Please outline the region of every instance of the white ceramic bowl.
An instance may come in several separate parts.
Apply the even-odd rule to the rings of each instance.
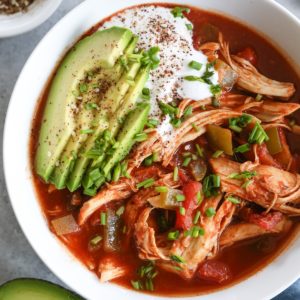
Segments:
[[[0,15],[0,38],[12,36],[20,34],[28,31],[33,29],[41,24],[49,18],[52,14],[58,7],[63,0],[35,0],[28,8],[27,12],[18,13],[10,15]]]
[[[31,123],[38,98],[57,62],[67,49],[79,36],[93,25],[105,17],[127,6],[141,4],[141,0],[112,0],[103,2],[98,0],[87,0],[73,10],[59,22],[53,28],[43,39],[33,52],[23,69],[16,84],[11,99],[7,115],[4,134],[4,167],[7,186],[13,208],[17,218],[27,238],[36,252],[49,268],[65,283],[87,299],[130,299],[135,300],[142,299],[164,299],[127,290],[112,284],[100,284],[96,276],[71,255],[49,230],[40,208],[31,179],[29,160],[28,146]],[[184,4],[197,6],[204,9],[213,10],[224,13],[251,26],[271,39],[278,45],[283,45],[286,52],[293,60],[295,65],[300,65],[300,52],[297,47],[300,43],[300,22],[292,15],[274,1],[268,0],[186,0]],[[227,289],[203,296],[195,297],[199,299],[220,299],[225,300],[244,299],[269,299],[277,294],[294,282],[300,276],[299,260],[300,262],[300,237],[289,246],[286,251],[265,268],[253,276]],[[164,0],[160,2],[171,2],[181,4],[181,0]],[[147,4],[152,0],[142,0]]]

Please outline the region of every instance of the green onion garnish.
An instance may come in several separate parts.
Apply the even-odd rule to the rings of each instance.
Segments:
[[[208,208],[207,208],[205,212],[205,213],[207,217],[211,217],[215,215],[216,213],[215,209],[212,207]]]
[[[186,24],[186,28],[189,30],[193,30],[193,25],[191,24]]]
[[[143,288],[141,282],[139,280],[135,281],[131,280],[131,283],[134,289],[139,290]]]
[[[241,145],[235,148],[234,147],[234,152],[237,153],[244,153],[250,151],[250,146],[247,142],[246,144]]]
[[[220,176],[218,175],[213,174],[204,178],[202,190],[203,189],[204,196],[209,197],[214,196],[218,194],[220,186]]]
[[[187,65],[191,68],[199,71],[202,67],[202,64],[198,62],[193,60],[194,61],[192,61]]]
[[[241,201],[237,198],[233,196],[229,196],[225,199],[233,203],[234,204],[239,204],[240,202]]]
[[[205,82],[202,78],[202,77],[190,75],[187,76],[186,77],[185,75],[184,80],[191,81],[198,81],[203,83]]]
[[[179,213],[184,216],[186,212],[185,208],[181,206],[179,208]]]
[[[89,134],[94,132],[94,130],[92,129],[83,129],[85,130],[81,130],[80,133],[83,134]]]
[[[175,197],[176,201],[180,202],[185,201],[185,196],[182,194],[176,194]]]
[[[186,157],[183,162],[182,165],[182,166],[187,167],[191,161],[193,159],[190,157]]]
[[[147,140],[148,136],[147,133],[143,132],[142,133],[138,133],[134,136],[134,140],[138,142],[142,142],[146,140]]]
[[[178,181],[179,177],[179,170],[177,166],[174,168],[173,175],[173,179],[174,181]]]
[[[184,110],[183,115],[185,117],[187,117],[191,115],[193,111],[193,110],[192,106],[186,106],[188,107]]]
[[[155,191],[159,192],[160,193],[164,193],[168,192],[168,187],[164,186],[157,186],[156,188],[155,186]]]
[[[171,12],[175,18],[184,18],[183,12],[188,13],[190,12],[190,9],[188,8],[180,7],[176,7],[172,9]]]
[[[107,217],[107,216],[106,212],[101,212],[100,215],[100,224],[102,225],[106,225]]]
[[[253,180],[246,180],[242,186],[241,187],[245,189],[251,184],[253,183]]]
[[[150,156],[146,158],[145,157],[144,164],[146,166],[151,166],[153,163],[153,159],[152,155]]]
[[[184,259],[180,256],[175,254],[173,254],[169,257],[174,261],[180,263],[185,263]]]
[[[256,101],[261,101],[263,97],[263,95],[259,94],[257,94],[255,98]]]
[[[204,154],[203,153],[203,149],[199,146],[201,145],[196,144],[196,147],[197,153],[199,156],[199,157],[203,158]]]
[[[125,206],[123,205],[124,206],[120,206],[116,212],[116,215],[120,217],[124,212],[125,210]]]
[[[88,85],[86,83],[82,83],[79,85],[79,89],[81,93],[86,93],[88,89]]]
[[[210,86],[210,90],[213,95],[218,95],[220,94],[222,90],[220,85],[218,84],[216,85],[212,85]]]
[[[203,199],[202,195],[200,191],[198,191],[196,195],[197,200],[197,204],[200,205],[202,203]]]
[[[100,107],[95,103],[86,103],[84,106],[86,110],[90,110],[97,109]]]
[[[255,143],[261,145],[264,141],[268,141],[269,139],[268,135],[266,133],[262,127],[257,121],[255,125],[255,126],[249,136],[248,141],[248,142],[252,144]]]
[[[193,220],[193,224],[195,224],[195,226],[198,222],[201,215],[201,212],[199,211],[197,211],[195,215]]]
[[[146,126],[150,128],[154,128],[158,126],[157,125],[159,124],[159,121],[154,119],[149,119],[146,124]]]
[[[103,238],[99,235],[96,236],[90,240],[90,244],[93,246],[95,246],[99,244],[102,239]]]
[[[142,99],[146,100],[150,100],[150,89],[148,88],[143,88],[142,93],[141,95]]]
[[[177,240],[179,236],[179,231],[177,230],[178,231],[169,232],[168,235],[168,240]]]
[[[217,158],[221,156],[224,152],[223,150],[218,150],[215,152],[214,153],[212,156],[213,158]]]
[[[136,185],[137,189],[143,188],[141,187],[147,188],[153,185],[155,181],[153,178],[148,178],[150,179],[147,179],[141,182]]]
[[[190,124],[192,125],[193,129],[197,132],[199,132],[200,129],[199,128],[195,123]]]
[[[257,173],[256,171],[244,171],[240,173],[233,173],[228,176],[228,178],[233,179],[251,179],[258,174]]]

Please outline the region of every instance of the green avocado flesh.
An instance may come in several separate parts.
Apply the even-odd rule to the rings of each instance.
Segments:
[[[43,117],[35,161],[36,172],[48,183],[53,183],[57,189],[67,188],[72,192],[83,186],[85,194],[93,195],[109,175],[115,165],[125,158],[135,142],[134,135],[141,132],[147,120],[151,104],[137,104],[150,72],[150,65],[143,65],[140,59],[131,59],[138,57],[143,57],[143,52],[135,49],[139,37],[133,35],[131,31],[125,28],[113,27],[112,28],[97,32],[83,39],[76,44],[63,60],[58,69],[51,85]],[[105,134],[109,134],[112,141],[116,141],[114,149],[110,143],[103,145],[102,152],[91,157],[90,153],[95,153],[95,147],[102,141]],[[95,179],[95,168],[100,175]],[[91,171],[93,180],[91,181]]]
[[[15,279],[17,280],[10,281],[6,283],[0,287],[0,300],[62,300],[84,300],[80,297],[71,292],[61,287],[46,281],[34,279]]]
[[[86,89],[86,84],[82,82],[87,72],[99,70],[103,72],[103,76],[107,82],[113,84],[114,80],[117,81],[121,68],[113,69],[116,62],[122,54],[132,39],[133,35],[131,31],[127,29],[115,27],[106,30],[98,31],[91,35],[79,41],[70,51],[63,60],[58,69],[51,85],[49,92],[48,99],[44,112],[40,133],[35,164],[37,173],[47,182],[49,182],[49,178],[58,162],[60,156],[66,145],[80,124],[76,123],[78,104],[79,100],[76,94],[78,90],[84,93]],[[80,117],[87,118],[84,114]],[[87,119],[87,124],[91,121]]]

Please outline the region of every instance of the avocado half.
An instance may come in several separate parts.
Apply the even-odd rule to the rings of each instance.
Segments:
[[[14,279],[16,280],[9,281],[0,286],[0,300],[83,300],[85,299],[70,291],[59,286],[44,280],[27,278]]]

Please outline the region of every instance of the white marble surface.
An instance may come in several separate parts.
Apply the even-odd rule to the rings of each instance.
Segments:
[[[21,69],[29,55],[40,40],[49,29],[70,10],[82,0],[64,0],[62,4],[52,17],[42,25],[36,29],[20,36],[4,39],[0,39],[0,284],[8,280],[19,277],[34,277],[48,280],[64,285],[61,281],[54,276],[37,256],[27,241],[17,223],[8,199],[3,173],[2,152],[2,140],[4,121],[7,107],[14,84]],[[275,299],[277,300],[289,300],[300,299],[300,279]],[[300,0],[276,0],[279,2],[300,18]],[[24,195],[24,202],[26,199],[26,195]]]

